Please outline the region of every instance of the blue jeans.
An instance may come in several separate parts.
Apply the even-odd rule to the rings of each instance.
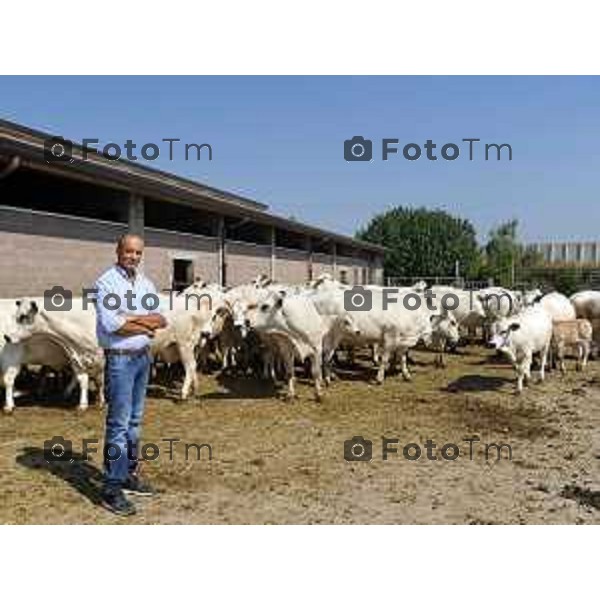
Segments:
[[[105,372],[105,387],[107,402],[106,430],[104,451],[105,485],[109,487],[120,487],[130,474],[134,473],[137,467],[138,443],[143,415],[145,398],[151,363],[150,352],[136,355],[114,355],[110,354],[106,357]]]

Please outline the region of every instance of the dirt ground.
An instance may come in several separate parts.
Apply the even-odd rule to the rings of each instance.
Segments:
[[[157,460],[144,464],[144,476],[162,492],[157,497],[136,499],[138,514],[130,519],[114,516],[97,505],[102,459],[97,453],[88,461],[49,463],[44,459],[44,440],[57,436],[72,440],[76,457],[84,438],[102,437],[103,413],[95,407],[81,415],[70,405],[47,401],[18,401],[14,415],[0,415],[0,523],[203,523],[208,524],[395,523],[600,523],[600,361],[591,362],[585,374],[576,373],[572,361],[565,376],[552,372],[544,384],[533,385],[520,396],[515,396],[512,367],[496,360],[491,351],[471,346],[450,357],[447,370],[433,368],[433,354],[416,352],[412,383],[391,376],[382,387],[371,383],[372,371],[363,365],[352,371],[342,371],[322,404],[315,403],[307,381],[298,386],[300,398],[290,404],[274,398],[268,386],[251,380],[202,377],[202,395],[185,403],[174,403],[174,394],[151,388],[144,425],[144,443],[156,442],[162,452]],[[343,442],[355,435],[372,440],[373,456],[371,462],[346,462]],[[212,461],[205,447],[198,462],[193,451],[186,462],[183,442],[212,445]],[[483,443],[508,443],[512,449],[512,461],[504,450],[501,461],[494,450],[486,458]],[[382,436],[400,439],[397,453],[382,461]],[[409,461],[401,455],[404,444],[418,443],[424,452],[419,460]],[[454,461],[441,459],[440,447],[450,442],[459,445],[461,455]],[[430,438],[436,445],[437,462],[426,458],[425,442]],[[181,438],[170,461],[163,438]],[[477,436],[471,461],[465,438]]]

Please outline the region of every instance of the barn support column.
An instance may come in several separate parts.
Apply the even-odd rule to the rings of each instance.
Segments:
[[[225,228],[225,222],[224,217],[220,216],[217,221],[217,232],[218,272],[218,279],[219,285],[224,286],[226,285],[226,251]]]
[[[135,194],[130,194],[128,206],[128,232],[134,234],[144,237],[144,198]]]
[[[307,271],[307,277],[308,281],[313,281],[313,259],[312,238],[308,235],[305,239],[305,248],[308,254]]]
[[[270,279],[275,282],[276,270],[276,231],[275,227],[270,227],[270,244],[271,248],[270,253]]]
[[[335,278],[333,279],[337,278],[337,246],[336,244],[333,240],[331,243],[332,265],[332,276]]]

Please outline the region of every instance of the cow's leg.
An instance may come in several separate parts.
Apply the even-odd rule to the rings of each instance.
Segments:
[[[103,374],[99,374],[96,380],[98,388],[98,408],[103,409],[106,403],[105,395],[105,391],[104,378]]]
[[[559,347],[556,353],[559,366],[561,373],[564,374],[566,373],[565,350],[565,347]],[[577,365],[577,370],[579,370],[579,365],[578,363]],[[578,357],[578,362],[579,364],[579,359]]]
[[[88,397],[89,387],[89,377],[87,373],[78,373],[77,378],[80,388],[80,399],[79,403],[78,410],[83,411],[87,410],[89,403]]]
[[[526,356],[523,365],[523,369],[524,385],[528,386],[530,383],[532,378],[531,375],[532,355],[530,354]]]
[[[224,371],[230,368],[231,364],[228,348],[224,345],[223,344],[219,346],[219,350],[221,354],[222,370]]]
[[[545,377],[545,371],[547,362],[549,347],[548,345],[541,351],[540,362],[540,381],[544,381]],[[530,355],[528,364],[531,365],[531,357]],[[564,362],[564,358],[565,357],[561,358],[561,363]],[[561,367],[562,370],[562,364]]]
[[[379,344],[373,344],[372,349],[372,359],[374,364],[376,365],[380,363],[381,358]]]
[[[444,356],[444,352],[441,348],[436,354],[435,361],[434,363],[435,367],[440,369],[445,367],[446,366]]]
[[[275,363],[275,355],[274,351],[270,348],[266,348],[264,352],[263,361],[263,378],[267,380],[271,379],[272,381],[276,382]]]
[[[78,385],[78,381],[77,377],[74,373],[70,373],[70,376],[67,384],[63,391],[62,397],[66,399],[71,397],[75,390],[77,385]]]
[[[318,402],[322,399],[322,383],[323,379],[322,372],[322,356],[321,352],[316,352],[311,359],[311,364],[312,376],[315,386],[315,397]]]
[[[194,393],[198,392],[197,364],[193,347],[187,346],[179,347],[180,357],[185,369],[185,375],[181,393],[181,399],[183,400],[187,399],[191,388]]]
[[[581,363],[580,369],[582,372],[586,368],[590,351],[590,345],[588,341],[584,341],[580,343]]]
[[[5,371],[3,377],[3,381],[5,389],[5,404],[3,409],[5,413],[12,413],[15,407],[14,400],[14,384],[17,376],[21,368],[14,366],[9,366]]]
[[[322,365],[322,369],[323,379],[326,386],[329,386],[331,383],[331,361],[333,352],[328,352],[324,354]]]
[[[388,366],[390,357],[390,349],[384,346],[380,353],[380,357],[378,369],[377,376],[376,380],[378,384],[383,384],[385,377],[386,370]]]
[[[409,351],[402,349],[399,350],[401,360],[401,371],[404,381],[410,381],[412,377],[408,368],[408,360],[407,356]]]
[[[438,350],[436,356],[435,363],[434,363],[437,368],[446,368],[445,359],[445,342],[441,341],[438,347]]]
[[[526,370],[524,362],[522,361],[515,364],[515,369],[517,373],[517,384],[516,393],[521,394],[523,390],[523,383],[525,376],[525,370]]]
[[[295,384],[294,359],[294,355],[292,351],[286,351],[283,357],[284,361],[284,368],[286,372],[286,377],[288,377],[288,390],[287,397],[290,401],[296,397]]]

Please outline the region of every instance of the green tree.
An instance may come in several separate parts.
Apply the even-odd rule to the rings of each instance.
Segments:
[[[461,274],[472,275],[479,262],[479,254],[475,229],[469,221],[455,217],[441,210],[416,209],[401,207],[397,207],[374,217],[365,228],[358,231],[356,235],[358,239],[383,245],[387,249],[384,261],[385,276],[454,276],[456,260],[459,262]]]
[[[526,248],[518,239],[518,221],[514,219],[500,225],[489,233],[488,241],[484,248],[482,265],[478,276],[486,278],[492,277],[496,284],[509,287],[514,285],[516,279],[520,279],[523,272],[541,263],[541,255],[535,251]]]

